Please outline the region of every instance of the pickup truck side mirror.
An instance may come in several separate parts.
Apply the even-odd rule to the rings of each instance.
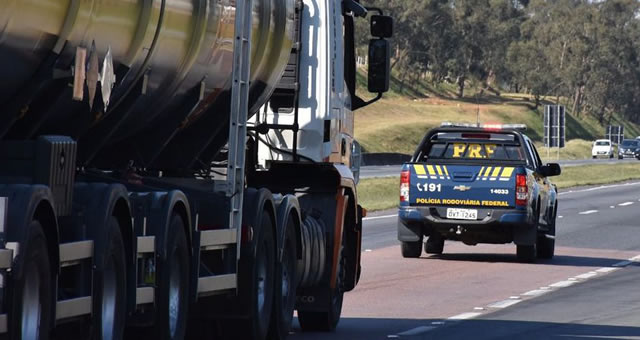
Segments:
[[[548,177],[557,176],[561,174],[561,168],[559,164],[555,163],[551,163],[541,166],[540,171],[543,176]]]

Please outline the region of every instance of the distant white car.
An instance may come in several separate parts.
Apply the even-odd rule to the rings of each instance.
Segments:
[[[614,149],[613,145],[610,140],[604,139],[598,139],[593,143],[592,150],[592,158],[596,158],[601,156],[605,156],[611,158],[615,157],[614,156]]]

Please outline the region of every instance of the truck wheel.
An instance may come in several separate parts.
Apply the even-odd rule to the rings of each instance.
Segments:
[[[422,241],[418,241],[406,242],[402,241],[404,242],[401,242],[401,252],[403,257],[406,258],[419,258],[422,252]]]
[[[49,334],[52,324],[51,306],[52,300],[52,294],[51,271],[46,239],[40,222],[33,220],[28,227],[29,233],[26,247],[19,256],[18,264],[21,268],[19,276],[14,278],[12,282],[12,311],[10,315],[11,339],[29,340],[34,339],[45,340],[49,338]]]
[[[444,238],[439,234],[435,232],[432,233],[432,234],[425,243],[425,252],[428,254],[442,254],[443,252],[444,242]]]
[[[243,339],[254,339],[259,340],[267,338],[270,323],[272,315],[274,295],[275,256],[276,252],[272,221],[267,213],[263,211],[262,216],[261,225],[255,236],[256,248],[257,246],[255,258],[253,256],[245,255],[244,260],[244,265],[248,266],[251,270],[250,275],[246,275],[241,283],[242,294],[248,294],[249,314],[249,318],[245,319],[239,320],[238,325],[233,324],[234,328],[223,327],[225,332],[230,332],[232,338]]]
[[[592,156],[592,159],[596,159],[598,157],[596,156]]]
[[[322,312],[298,311],[298,320],[303,331],[334,331],[340,319],[343,301],[344,291],[344,283],[346,275],[346,258],[343,253],[345,239],[343,235],[342,245],[339,254],[339,256],[335,289],[330,290],[329,297],[330,304],[328,310]]]
[[[181,217],[175,214],[171,218],[169,238],[167,242],[167,255],[166,262],[159,267],[158,300],[157,321],[155,327],[157,334],[157,338],[171,340],[184,338],[186,330],[188,303],[189,271],[189,251],[184,229],[184,223]]]
[[[537,246],[537,257],[543,259],[549,259],[553,258],[554,254],[555,244],[555,239],[549,238],[544,235],[547,234],[555,237],[556,231],[556,216],[554,216],[552,224],[549,227],[549,231],[546,233],[542,233],[538,235]]]
[[[122,339],[125,325],[126,303],[126,272],[124,243],[122,237],[119,224],[116,218],[112,216],[109,221],[108,240],[105,240],[106,244],[106,253],[104,256],[104,263],[101,269],[96,272],[94,287],[95,293],[93,297],[94,305],[94,314],[92,319],[94,334],[93,338],[103,340],[117,340]]]
[[[291,327],[296,299],[297,281],[296,276],[297,248],[295,234],[294,218],[290,217],[288,222],[287,229],[283,246],[282,263],[276,263],[275,289],[272,318],[269,333],[269,339],[282,339],[286,338]]]

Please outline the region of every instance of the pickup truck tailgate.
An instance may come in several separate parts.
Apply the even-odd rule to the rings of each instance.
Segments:
[[[513,208],[515,204],[515,198],[516,172],[521,171],[519,167],[495,165],[455,165],[414,163],[405,165],[403,171],[410,171],[410,180],[409,199],[410,205],[425,206],[444,206],[467,207],[496,208]]]

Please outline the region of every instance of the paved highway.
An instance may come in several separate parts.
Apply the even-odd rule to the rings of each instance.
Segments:
[[[514,338],[611,339],[640,339],[640,285],[636,285],[640,267],[636,263],[640,258],[640,222],[640,181],[622,184],[567,190],[560,192],[556,253],[554,259],[533,264],[521,264],[515,260],[515,245],[480,245],[473,247],[454,242],[447,242],[442,256],[423,255],[420,259],[402,259],[396,238],[396,211],[381,212],[367,217],[364,224],[363,247],[363,273],[361,281],[354,291],[345,295],[342,321],[334,334],[301,333],[296,322],[291,339],[298,339],[510,339]]]
[[[389,177],[399,176],[401,165],[382,165],[380,166],[363,166],[361,169],[360,178]],[[633,158],[628,158],[623,160],[613,159],[596,159],[574,160],[563,160],[557,161],[561,166],[565,167],[586,165],[595,164],[617,164],[623,162],[636,162],[640,163],[639,161]],[[549,162],[554,162],[553,160]]]

